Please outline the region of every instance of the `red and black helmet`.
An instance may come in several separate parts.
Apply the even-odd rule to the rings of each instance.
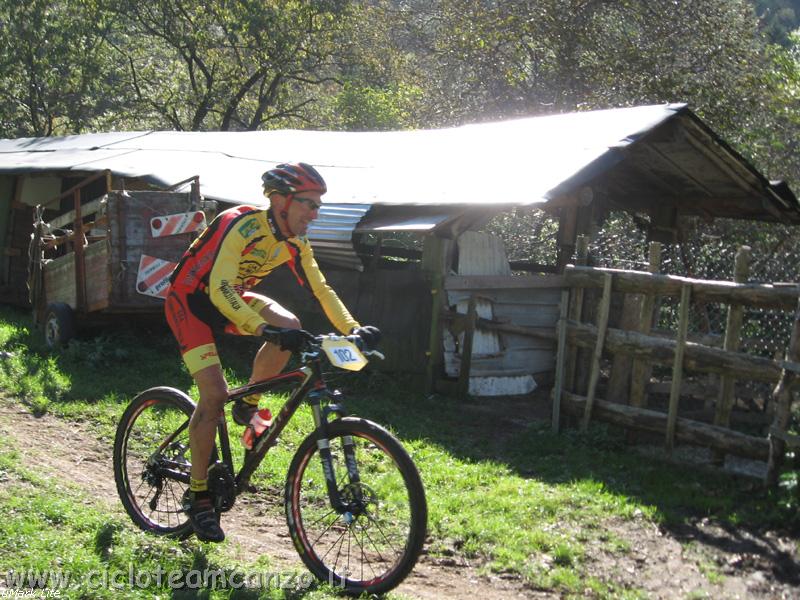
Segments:
[[[272,193],[278,193],[282,195],[288,195],[308,191],[314,191],[322,194],[326,193],[327,188],[324,180],[314,167],[306,163],[301,162],[297,163],[285,163],[277,165],[274,169],[265,172],[262,176],[264,195],[269,198]]]

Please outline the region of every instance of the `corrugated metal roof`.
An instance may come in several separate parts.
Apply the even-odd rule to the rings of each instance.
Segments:
[[[359,270],[363,268],[361,260],[356,254],[352,244],[352,233],[359,222],[370,209],[370,205],[365,204],[333,205],[325,203],[319,213],[319,217],[312,223],[308,234],[312,242],[316,256],[329,264]]]
[[[788,186],[775,186],[708,128],[682,103],[545,116],[435,130],[388,132],[329,132],[288,130],[257,132],[123,132],[50,138],[0,140],[0,172],[112,170],[117,176],[141,178],[164,187],[199,174],[203,196],[231,203],[264,203],[260,188],[260,174],[281,161],[303,160],[317,166],[329,184],[326,205],[311,235],[320,256],[327,252],[343,264],[356,264],[348,235],[371,206],[439,206],[443,215],[470,205],[490,208],[541,204],[573,194],[586,185],[598,185],[617,207],[638,210],[646,203],[670,203],[683,213],[800,222],[800,205]],[[402,216],[405,226],[420,227],[407,213]],[[381,227],[390,228],[396,224],[384,218]]]
[[[136,132],[80,135],[57,138],[28,138],[0,141],[0,172],[47,170],[72,170],[87,171],[108,169],[121,176],[142,177],[164,187],[199,174],[203,196],[241,204],[260,198],[260,173],[280,162],[297,159],[317,165],[328,182],[329,190],[326,201],[338,204],[487,204],[503,199],[503,203],[534,204],[549,200],[551,191],[611,150],[625,146],[675,114],[685,105],[663,105],[548,116],[443,129],[390,132],[330,132],[285,130],[257,132]]]

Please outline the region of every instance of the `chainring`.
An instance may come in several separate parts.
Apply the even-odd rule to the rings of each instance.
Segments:
[[[236,497],[236,487],[234,479],[228,467],[224,463],[216,462],[209,468],[208,475],[208,487],[214,498],[215,506],[218,512],[227,512],[233,507]]]

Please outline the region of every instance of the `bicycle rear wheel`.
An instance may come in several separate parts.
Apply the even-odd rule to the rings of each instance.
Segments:
[[[144,391],[133,400],[124,413],[118,426],[115,438],[113,460],[115,479],[120,498],[127,512],[136,525],[148,532],[182,538],[188,537],[193,531],[182,506],[183,496],[189,485],[190,462],[188,423],[195,406],[188,396],[176,389],[165,387],[157,387]]]
[[[293,458],[285,486],[285,507],[288,526],[298,553],[309,570],[318,578],[353,594],[385,592],[397,586],[413,568],[422,549],[426,532],[427,510],[424,489],[415,465],[401,444],[387,430],[364,419],[344,418],[327,426],[334,473],[340,495],[354,508],[341,514],[332,508],[326,485],[326,480],[317,442],[319,435],[315,433],[306,438]],[[360,478],[359,482],[349,481],[343,446],[351,438],[355,448],[355,458]]]

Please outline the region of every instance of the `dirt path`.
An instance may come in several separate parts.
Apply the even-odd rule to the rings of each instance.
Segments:
[[[741,530],[729,531],[707,522],[700,522],[674,532],[665,532],[644,519],[625,522],[609,522],[602,525],[630,544],[630,552],[612,554],[591,544],[586,547],[585,565],[588,573],[602,580],[618,584],[622,589],[630,587],[643,589],[653,598],[696,597],[703,592],[714,598],[800,598],[800,559],[797,541],[768,534],[755,534]],[[0,439],[8,439],[23,454],[27,465],[45,474],[60,474],[85,490],[93,502],[103,505],[103,509],[121,513],[111,466],[112,441],[99,441],[87,426],[49,416],[36,418],[19,405],[8,400],[0,400]],[[479,597],[484,598],[556,598],[558,594],[531,589],[514,576],[487,576],[461,558],[436,558],[424,555],[412,574],[396,591],[406,596],[424,599]],[[266,554],[275,569],[303,569],[287,534],[285,522],[275,515],[279,496],[266,502],[253,495],[241,496],[236,507],[222,519],[228,536],[227,546],[232,556],[248,562]],[[33,439],[44,442],[39,444],[27,443]]]

